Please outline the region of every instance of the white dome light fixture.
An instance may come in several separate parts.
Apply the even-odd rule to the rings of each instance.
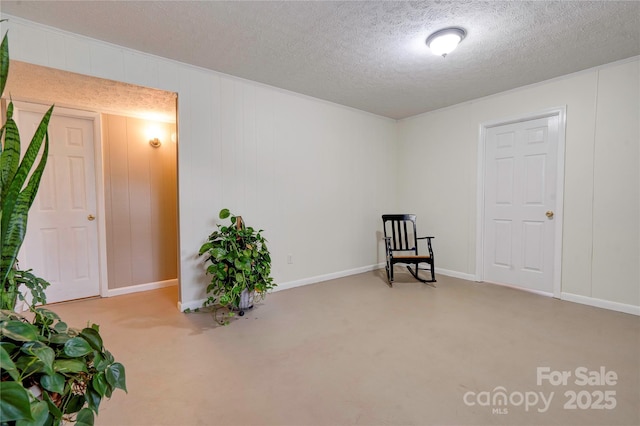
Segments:
[[[467,33],[463,28],[457,27],[449,27],[437,31],[431,34],[426,40],[426,44],[434,54],[444,57],[455,49],[461,41],[465,38]]]

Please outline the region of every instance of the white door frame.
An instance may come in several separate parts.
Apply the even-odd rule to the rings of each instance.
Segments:
[[[480,123],[478,150],[477,201],[476,244],[476,269],[475,280],[479,282],[484,281],[484,224],[485,216],[484,212],[485,206],[485,155],[487,130],[494,127],[537,119],[558,116],[557,174],[556,187],[555,225],[553,288],[553,297],[560,298],[561,294],[563,215],[564,191],[564,170],[566,119],[566,106],[561,106],[527,114]],[[551,295],[549,293],[542,294]]]
[[[54,114],[62,116],[84,119],[89,120],[93,122],[94,135],[94,161],[96,190],[96,199],[98,234],[98,241],[99,289],[101,297],[106,297],[108,290],[107,261],[106,234],[105,207],[104,182],[103,153],[101,118],[101,114],[96,112],[54,106]],[[50,106],[36,103],[14,100],[13,103],[16,109],[40,113],[44,114]]]

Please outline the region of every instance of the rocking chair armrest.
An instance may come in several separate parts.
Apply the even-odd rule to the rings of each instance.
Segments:
[[[418,237],[415,239],[420,240],[427,240],[427,249],[432,260],[434,255],[433,252],[431,240],[435,238],[436,237],[430,236],[426,236],[428,237]]]
[[[383,237],[385,242],[385,248],[387,256],[392,256],[391,243],[391,237]]]

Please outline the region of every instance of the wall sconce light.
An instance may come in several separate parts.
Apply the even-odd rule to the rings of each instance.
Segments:
[[[158,137],[149,140],[150,147],[151,146],[154,148],[158,148],[161,146],[161,142]]]
[[[458,45],[466,36],[466,30],[459,27],[449,27],[437,31],[430,35],[426,40],[426,45],[431,49],[434,54],[444,57],[455,49]]]

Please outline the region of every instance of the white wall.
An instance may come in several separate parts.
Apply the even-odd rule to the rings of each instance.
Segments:
[[[398,163],[400,188],[399,199],[400,210],[418,213],[424,232],[434,234],[438,267],[471,276],[475,275],[477,163],[480,124],[566,105],[567,109],[562,285],[563,298],[640,314],[640,177],[638,172],[640,164],[640,80],[639,59],[631,60],[568,76],[541,84],[516,90],[400,121]]]
[[[277,283],[291,285],[370,268],[381,261],[376,230],[381,229],[380,215],[394,206],[396,121],[352,109],[115,46],[11,17],[8,26],[12,59],[94,76],[178,92],[178,163],[181,302],[183,306],[191,306],[205,296],[203,290],[207,281],[197,251],[215,225],[219,210],[225,207],[243,216],[248,225],[264,229],[273,256],[273,275]],[[293,264],[287,264],[287,254],[293,255]]]

